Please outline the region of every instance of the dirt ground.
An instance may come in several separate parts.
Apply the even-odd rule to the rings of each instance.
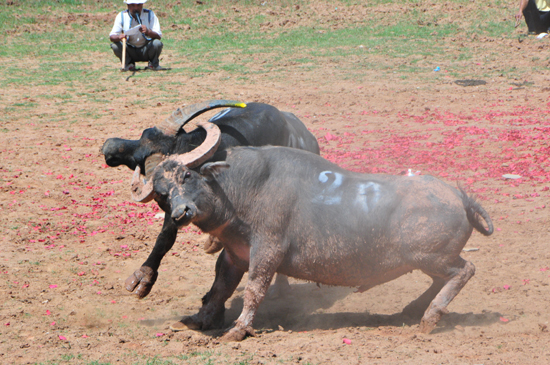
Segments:
[[[470,85],[445,72],[448,64],[440,63],[440,71],[404,79],[389,71],[363,70],[361,79],[345,77],[333,63],[307,73],[295,65],[287,65],[274,77],[252,73],[246,81],[237,81],[221,71],[194,78],[171,71],[134,75],[118,73],[115,59],[101,58],[93,68],[105,70],[91,92],[90,83],[53,87],[21,85],[0,92],[8,118],[0,135],[0,294],[0,363],[162,363],[203,363],[418,364],[550,364],[549,304],[550,264],[549,239],[550,153],[549,66],[534,58],[517,54],[547,54],[549,41],[526,38],[522,40],[468,39],[480,51],[479,61],[467,61],[461,66],[486,84]],[[237,343],[219,343],[219,332],[170,331],[168,325],[182,317],[196,313],[214,278],[215,257],[201,252],[205,236],[192,226],[180,232],[173,249],[165,256],[155,288],[147,298],[139,301],[122,287],[125,279],[144,262],[162,225],[161,212],[155,203],[137,204],[130,199],[131,170],[107,167],[99,150],[107,137],[138,138],[142,130],[156,124],[181,105],[217,98],[264,102],[295,113],[318,138],[324,157],[357,172],[401,174],[407,171],[434,175],[452,184],[461,183],[490,212],[496,231],[490,238],[474,232],[462,256],[476,265],[476,274],[454,300],[433,334],[419,334],[417,322],[400,315],[402,308],[429,287],[429,278],[417,272],[359,294],[352,288],[327,287],[293,280],[290,297],[265,299],[254,323],[259,336]],[[539,67],[539,71],[519,81],[485,72],[505,63],[520,68]],[[227,303],[227,326],[236,319],[241,309],[246,276],[235,294]],[[180,105],[165,101],[162,87],[179,88]],[[182,62],[166,50],[162,65],[175,67]],[[116,97],[114,84],[124,85],[125,95]],[[7,108],[20,103],[32,103],[28,109]],[[68,100],[54,96],[65,93],[79,95]],[[22,67],[31,67],[33,60],[21,60]],[[95,118],[85,118],[85,112],[100,114]],[[498,54],[487,61],[481,54]],[[450,55],[459,51],[449,46]]]

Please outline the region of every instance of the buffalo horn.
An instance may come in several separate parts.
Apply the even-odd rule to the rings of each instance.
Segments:
[[[236,107],[245,108],[246,104],[241,102],[228,100],[211,100],[187,106],[182,109],[180,108],[173,112],[173,114],[156,127],[166,135],[173,136],[177,135],[180,130],[184,125],[197,116],[211,109],[223,107]]]
[[[203,143],[192,151],[174,156],[175,160],[183,164],[189,168],[194,168],[200,165],[212,157],[216,151],[221,141],[221,132],[218,126],[212,123],[202,121],[196,124],[201,127],[208,133]]]
[[[153,186],[152,179],[148,181],[143,177],[141,175],[139,166],[137,166],[134,172],[131,185],[131,195],[133,200],[143,203],[146,203],[154,199],[155,195],[153,190]]]
[[[164,157],[165,156],[160,153],[155,153],[146,158],[145,163],[145,174],[146,178],[151,176],[153,171],[156,167],[159,164],[163,161]]]
[[[176,160],[190,168],[194,168],[200,165],[213,156],[217,149],[221,141],[221,132],[218,126],[212,123],[200,121],[197,125],[206,130],[207,135],[204,142],[192,151],[182,154],[173,156],[168,159]],[[141,176],[141,171],[139,166],[136,167],[132,178],[131,195],[134,200],[145,204],[155,198],[155,193],[153,189],[153,183],[152,179],[153,171],[159,164],[162,158],[161,154],[154,154],[147,158],[145,163],[146,167],[146,176],[149,180]]]

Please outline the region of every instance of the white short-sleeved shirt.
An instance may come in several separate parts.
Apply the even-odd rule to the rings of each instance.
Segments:
[[[547,12],[550,11],[550,1],[548,0],[535,0],[536,5],[539,11]]]
[[[121,12],[116,16],[113,27],[109,35],[118,35],[140,24],[135,19],[131,17],[127,10]],[[152,10],[142,9],[140,16],[143,25],[155,32],[160,36],[162,35],[158,19]],[[132,45],[138,48],[144,46],[147,42],[143,34],[129,36],[127,42]]]

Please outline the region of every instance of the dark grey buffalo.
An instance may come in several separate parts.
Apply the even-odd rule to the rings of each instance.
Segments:
[[[241,340],[248,334],[253,335],[252,321],[274,274],[279,273],[300,279],[330,285],[358,287],[358,291],[364,291],[418,269],[434,279],[431,287],[403,310],[406,315],[422,317],[420,327],[423,332],[431,332],[451,301],[475,273],[474,265],[460,257],[461,251],[470,237],[474,228],[486,236],[492,234],[493,228],[489,215],[481,206],[460,189],[456,189],[431,176],[397,176],[378,174],[361,174],[348,171],[314,154],[284,147],[237,147],[224,152],[225,160],[202,165],[199,172],[186,166],[193,165],[194,156],[171,157],[159,164],[148,184],[139,186],[141,194],[152,195],[170,205],[172,223],[180,227],[193,223],[221,241],[225,249],[217,260],[215,280],[198,313],[173,325],[173,329],[191,328],[203,330],[222,327],[224,322],[224,304],[233,293],[245,272],[250,272],[244,295],[244,309],[234,325],[221,339],[226,340]]]
[[[146,179],[158,163],[167,156],[189,152],[194,150],[206,140],[206,129],[199,127],[187,133],[183,128],[186,123],[203,113],[214,108],[229,107],[211,118],[210,122],[218,126],[220,133],[217,150],[224,150],[230,147],[243,145],[248,146],[277,145],[302,149],[319,154],[319,147],[316,139],[293,113],[281,111],[270,105],[259,103],[245,104],[237,101],[219,100],[211,100],[176,110],[171,116],[157,126],[144,130],[139,140],[128,140],[117,138],[109,138],[104,144],[102,149],[107,165],[114,167],[124,165],[137,171],[137,175]],[[141,298],[147,296],[155,283],[162,258],[173,247],[177,234],[177,228],[170,216],[170,206],[159,200],[159,205],[166,213],[163,225],[152,252],[140,268],[127,279],[127,289],[134,292]],[[207,252],[212,253],[222,248],[217,240],[210,240]],[[278,290],[283,290],[288,284],[284,276],[278,276]],[[207,159],[203,158],[201,163]]]

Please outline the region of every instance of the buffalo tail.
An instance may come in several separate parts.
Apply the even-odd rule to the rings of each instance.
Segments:
[[[459,188],[462,195],[462,200],[466,211],[467,217],[471,225],[478,231],[483,235],[488,236],[492,234],[494,230],[492,221],[489,215],[473,197],[468,196],[466,192],[460,187]],[[480,217],[486,222],[488,228],[485,228]]]

